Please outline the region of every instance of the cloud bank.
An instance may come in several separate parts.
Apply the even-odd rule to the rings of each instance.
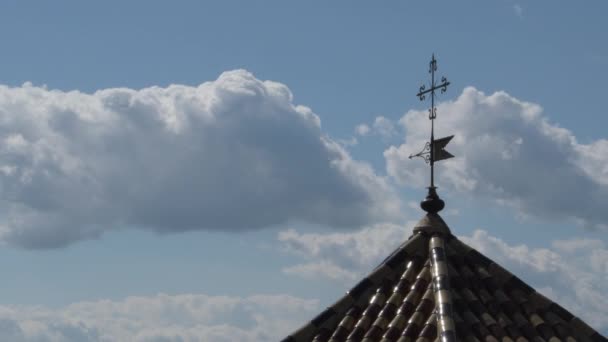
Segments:
[[[43,307],[0,306],[0,340],[16,342],[107,342],[122,341],[149,342],[242,341],[247,342],[276,341],[285,336],[320,310],[318,300],[307,300],[287,295],[258,295],[246,297],[212,296],[198,294],[170,295],[160,294],[152,297],[129,297],[121,301],[111,301],[79,302],[60,309],[51,309]]]
[[[303,221],[341,227],[353,227],[399,215],[399,201],[383,177],[378,176],[368,164],[353,160],[344,148],[322,132],[319,117],[306,107],[294,104],[291,92],[285,85],[270,81],[260,81],[246,70],[224,72],[218,79],[195,87],[174,85],[165,88],[153,87],[137,90],[122,88],[100,90],[92,94],[51,90],[26,84],[18,88],[0,87],[0,240],[6,243],[32,248],[59,247],[78,240],[98,237],[106,230],[127,226],[133,226],[160,232],[170,232],[200,229],[235,231],[260,228],[292,221]]]
[[[571,219],[589,228],[608,229],[608,209],[608,140],[602,139],[586,144],[579,143],[573,133],[550,122],[544,115],[540,106],[519,100],[502,91],[487,95],[469,86],[455,101],[442,103],[438,107],[437,137],[456,134],[447,149],[457,157],[440,163],[438,171],[439,187],[480,198],[490,198],[517,209],[520,214],[554,220]],[[406,132],[405,142],[399,146],[392,146],[384,152],[388,173],[401,183],[421,187],[428,182],[426,164],[409,161],[408,156],[419,151],[428,139],[428,117],[425,111],[409,111],[399,120]]]
[[[400,225],[386,223],[373,225],[354,232],[338,233],[300,233],[292,228],[279,233],[278,238],[283,250],[303,258],[303,262],[283,269],[284,273],[310,279],[321,277],[339,281],[345,284],[349,284],[366,274],[400,244],[407,239],[409,230]],[[409,222],[406,226],[411,227],[416,222]]]

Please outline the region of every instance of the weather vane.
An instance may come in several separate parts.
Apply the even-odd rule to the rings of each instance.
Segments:
[[[440,83],[436,85],[435,78],[435,72],[437,69],[437,62],[433,53],[431,62],[429,64],[429,72],[431,75],[431,82],[428,90],[425,85],[421,86],[417,95],[421,101],[425,100],[427,95],[430,94],[431,102],[431,106],[429,110],[429,118],[431,121],[431,134],[430,141],[426,143],[423,149],[419,153],[408,156],[410,159],[414,157],[419,157],[424,159],[426,163],[430,164],[430,172],[431,170],[429,191],[425,200],[421,203],[421,207],[426,211],[430,213],[436,213],[444,208],[444,202],[437,196],[436,189],[434,182],[434,162],[455,157],[444,149],[453,137],[453,135],[435,140],[434,135],[434,120],[438,114],[435,105],[435,91],[440,89],[442,94],[447,91],[447,87],[451,83],[443,76]]]

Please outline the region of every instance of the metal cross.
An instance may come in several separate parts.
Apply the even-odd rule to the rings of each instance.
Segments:
[[[431,82],[430,87],[428,90],[424,84],[419,88],[419,92],[415,95],[422,101],[426,99],[426,95],[430,93],[431,101],[431,106],[429,110],[429,118],[431,121],[431,135],[430,142],[426,143],[422,151],[409,157],[410,159],[414,157],[420,157],[430,164],[431,171],[430,188],[435,188],[434,183],[434,162],[437,161],[454,157],[444,149],[453,136],[451,136],[435,140],[434,135],[434,120],[436,117],[436,108],[434,104],[435,96],[435,91],[440,89],[442,94],[446,91],[449,84],[450,84],[445,77],[441,77],[441,83],[437,84],[435,82],[435,72],[437,69],[437,62],[433,53],[431,62],[429,64],[429,72],[431,75]]]

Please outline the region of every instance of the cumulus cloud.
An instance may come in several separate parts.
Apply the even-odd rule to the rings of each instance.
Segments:
[[[371,126],[366,124],[361,124],[355,127],[355,133],[361,136],[376,135],[386,140],[393,137],[397,136],[397,130],[394,122],[387,118],[383,116],[377,116]]]
[[[246,297],[212,296],[197,294],[177,295],[173,296],[161,294],[151,297],[129,297],[121,301],[111,301],[79,302],[60,309],[53,309],[42,307],[0,306],[0,337],[2,341],[25,342],[33,341],[42,342],[90,342],[131,341],[143,342],[246,341],[275,341],[285,336],[320,309],[318,300],[308,300],[286,295],[257,295]]]
[[[304,259],[303,263],[287,267],[282,271],[287,274],[300,276],[306,278],[322,278],[338,280],[349,285],[354,280],[366,274],[400,244],[405,241],[411,232],[411,228],[406,228],[400,225],[392,224],[376,224],[354,232],[342,233],[300,233],[293,229],[284,230],[278,234],[278,239],[285,251],[298,255]],[[409,222],[407,227],[413,226],[414,222]]]
[[[106,89],[90,94],[52,90],[27,84],[14,88],[0,86],[0,237],[3,242],[33,248],[62,246],[77,240],[97,237],[106,230],[127,225],[163,232],[199,229],[232,230],[254,229],[294,221],[303,221],[341,227],[356,227],[382,218],[398,216],[399,202],[383,177],[378,176],[368,164],[354,160],[340,144],[322,132],[319,117],[306,107],[294,104],[290,90],[284,84],[259,80],[246,70],[224,72],[218,79],[195,87],[174,85],[165,88],[153,87],[137,90],[122,88]]]
[[[558,220],[570,219],[592,228],[607,228],[608,214],[604,204],[608,202],[608,140],[601,139],[588,144],[579,143],[573,133],[548,121],[539,105],[519,100],[502,91],[487,95],[469,86],[455,101],[445,102],[437,106],[440,119],[436,124],[437,137],[456,134],[447,149],[457,157],[440,163],[438,170],[440,186],[451,191],[492,199],[515,208],[524,216],[534,216]],[[384,152],[388,173],[400,183],[421,187],[426,184],[427,172],[425,164],[411,162],[407,156],[418,151],[428,139],[428,119],[425,111],[408,111],[400,121],[406,132],[405,142],[399,146],[392,146]]]

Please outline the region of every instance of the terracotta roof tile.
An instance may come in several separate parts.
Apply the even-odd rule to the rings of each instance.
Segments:
[[[490,259],[453,236],[439,215],[433,213],[433,217],[426,217],[416,226],[414,234],[370,273],[335,303],[282,341],[351,342],[464,341],[537,342],[580,341],[600,342],[608,340],[571,313],[536,291],[520,279]]]

